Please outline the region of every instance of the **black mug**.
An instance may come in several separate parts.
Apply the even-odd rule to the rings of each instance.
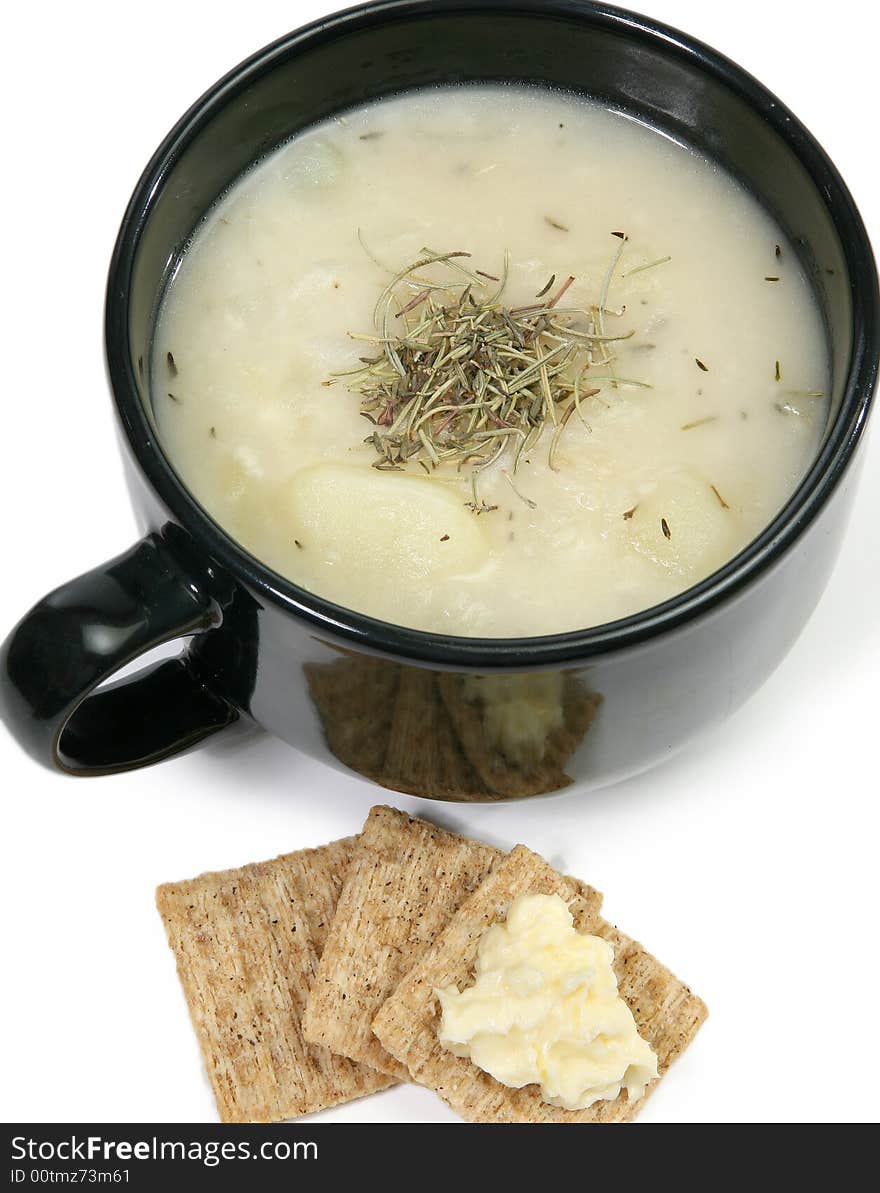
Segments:
[[[134,501],[147,535],[126,553],[53,591],[27,614],[3,645],[0,710],[16,738],[39,761],[77,775],[109,773],[159,761],[247,717],[313,756],[348,767],[384,786],[432,798],[494,800],[604,784],[648,767],[736,708],[779,663],[802,628],[826,584],[840,543],[856,482],[854,463],[877,380],[878,281],[868,239],[852,199],[830,160],[796,118],[753,78],[701,43],[638,15],[576,0],[389,0],[329,17],[278,41],[243,63],[202,97],[171,132],[148,164],[125,214],[110,267],[106,309],[106,355]],[[329,603],[275,574],[228,537],[187,492],[158,444],[150,404],[150,348],[157,306],[171,272],[195,227],[218,196],[248,167],[299,130],[354,105],[410,88],[478,80],[535,82],[586,93],[605,104],[632,113],[717,160],[754,192],[791,237],[826,317],[833,378],[828,424],[817,456],[789,502],[762,534],[726,566],[673,600],[608,625],[548,637],[484,640],[424,633],[380,622]],[[485,710],[525,673],[550,670],[563,713],[530,758],[510,759],[488,734]],[[186,652],[107,685],[114,673],[157,645],[189,637]]]

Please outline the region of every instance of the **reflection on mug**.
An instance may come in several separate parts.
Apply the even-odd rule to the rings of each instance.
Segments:
[[[595,719],[602,698],[570,673],[555,671],[477,675],[438,672],[371,657],[347,654],[330,663],[304,665],[311,696],[321,719],[329,748],[342,763],[381,785],[423,797],[465,801],[485,801],[542,794],[566,787],[573,781],[564,768]]]

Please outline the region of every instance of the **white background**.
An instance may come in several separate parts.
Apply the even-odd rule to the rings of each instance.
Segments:
[[[445,823],[507,846],[521,840],[605,891],[607,915],[644,942],[707,999],[712,1016],[693,1047],[648,1103],[641,1121],[846,1121],[878,1118],[877,777],[880,543],[880,435],[875,432],[848,536],[828,592],[791,655],[758,695],[729,721],[655,772],[594,795],[489,807],[432,806]],[[0,79],[5,184],[2,191],[2,439],[3,581],[0,590],[0,634],[49,588],[127,547],[136,535],[123,484],[103,366],[101,338],[104,277],[118,222],[141,167],[177,116],[222,73],[261,45],[330,8],[329,0],[226,4],[152,0],[150,4],[15,4],[4,17],[4,66]],[[3,1035],[0,1118],[39,1121],[215,1121],[215,1111],[153,899],[156,884],[314,844],[356,831],[378,793],[260,734],[234,748],[221,742],[144,772],[93,780],[73,780],[39,769],[0,731],[2,789]],[[873,5],[839,0],[832,7],[763,0],[711,5],[702,0],[641,0],[644,9],[715,44],[762,79],[803,118],[842,169],[876,238],[880,225],[880,175],[875,134],[876,52]],[[408,1086],[322,1115],[346,1121],[455,1121],[435,1096]],[[398,806],[423,812],[431,806],[400,796]]]

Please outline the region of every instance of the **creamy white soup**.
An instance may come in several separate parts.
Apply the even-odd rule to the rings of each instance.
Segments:
[[[411,93],[352,111],[299,135],[248,172],[209,212],[183,256],[161,307],[150,375],[161,441],[183,481],[214,519],[250,552],[293,582],[336,603],[404,626],[465,636],[545,635],[605,623],[660,603],[709,575],[755,538],[788,499],[817,449],[825,418],[828,363],[822,318],[790,242],[760,205],[720,167],[632,119],[574,97],[536,88],[482,85]]]

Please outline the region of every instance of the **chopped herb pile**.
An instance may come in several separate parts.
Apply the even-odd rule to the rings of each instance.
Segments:
[[[635,332],[609,333],[605,316],[623,314],[606,308],[608,290],[627,238],[614,232],[621,239],[595,305],[576,307],[560,304],[575,279],[570,275],[558,286],[554,275],[530,304],[511,307],[502,302],[508,275],[507,258],[499,278],[463,264],[471,255],[463,251],[439,253],[425,248],[419,259],[395,275],[381,293],[374,309],[374,334],[351,334],[375,346],[375,355],[362,357],[359,368],[332,374],[325,386],[343,381],[361,397],[361,413],[374,427],[365,441],[375,447],[374,468],[399,472],[412,463],[429,473],[443,464],[469,469],[472,489],[471,509],[478,514],[492,510],[478,496],[478,476],[509,451],[510,469],[504,474],[514,493],[529,505],[535,505],[517,489],[511,476],[548,427],[552,427],[548,463],[553,469],[560,436],[575,413],[589,432],[581,401],[600,392],[590,386],[593,365],[609,371],[596,379],[613,385],[646,385],[615,377],[613,344],[630,338]]]

